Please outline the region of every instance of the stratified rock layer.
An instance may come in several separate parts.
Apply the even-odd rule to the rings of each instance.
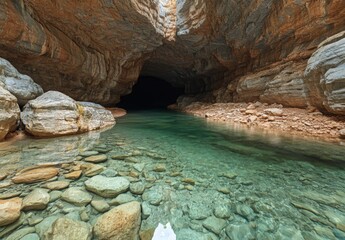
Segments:
[[[206,0],[186,1],[168,0],[164,1],[148,0],[111,1],[91,0],[84,1],[68,0],[57,1],[31,0],[15,1],[5,0],[0,3],[0,55],[8,59],[22,72],[31,76],[46,90],[58,90],[78,100],[110,104],[118,102],[121,95],[128,94],[140,74],[162,78],[177,86],[184,86],[187,94],[201,94],[202,100],[215,102],[236,101],[260,101],[281,103],[288,106],[304,107],[310,104],[332,113],[342,114],[343,92],[337,88],[342,78],[339,74],[343,68],[340,62],[335,66],[329,66],[324,57],[327,52],[332,55],[331,46],[342,46],[341,39],[320,47],[308,63],[308,60],[323,40],[344,30],[345,18],[345,1],[332,1],[286,0],[210,1]],[[307,64],[307,78],[306,82],[304,75]],[[336,52],[343,55],[341,47]]]

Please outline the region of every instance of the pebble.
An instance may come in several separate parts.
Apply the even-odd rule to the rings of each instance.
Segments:
[[[110,200],[109,203],[112,206],[116,206],[136,200],[132,195],[128,194],[122,194],[118,195],[115,199]]]
[[[143,194],[144,190],[145,192],[145,185],[143,183],[139,182],[135,183],[131,183],[130,186],[130,191],[134,194],[140,195]]]
[[[226,225],[226,220],[214,217],[215,216],[210,216],[212,217],[209,217],[205,220],[203,221],[202,225],[208,230],[209,230],[218,235]]]
[[[214,210],[214,215],[218,218],[226,219],[230,218],[231,214],[231,212],[228,206],[226,205],[217,205]]]
[[[100,153],[97,151],[83,151],[85,152],[81,152],[79,155],[83,157],[87,157],[95,155],[98,155]]]
[[[104,197],[114,197],[128,190],[130,183],[127,179],[122,177],[118,177],[110,178],[98,175],[93,177],[89,179],[85,182],[85,186],[87,190],[97,194],[98,195]]]
[[[50,195],[48,194],[47,190],[39,188],[37,188],[35,189],[23,199],[22,205],[22,209],[25,211],[30,210],[42,210],[46,208],[48,204],[50,199]]]
[[[27,235],[26,235],[19,240],[40,240],[39,235],[35,233],[31,233]]]
[[[194,179],[190,178],[184,178],[180,180],[183,182],[191,185],[195,185],[196,183]]]
[[[91,206],[94,207],[97,211],[102,213],[108,211],[110,208],[109,204],[106,201],[102,200],[94,200],[92,201],[91,202]]]
[[[79,179],[82,173],[82,171],[80,170],[76,170],[78,171],[75,171],[65,174],[64,175],[65,178],[68,179],[74,180]]]
[[[50,182],[43,185],[43,187],[47,188],[51,190],[59,190],[67,188],[69,186],[70,182],[66,181],[53,181],[55,182]]]
[[[165,172],[166,170],[166,166],[163,164],[158,164],[154,166],[153,171],[158,172]]]

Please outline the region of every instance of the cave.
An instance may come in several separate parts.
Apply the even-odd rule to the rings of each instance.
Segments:
[[[169,105],[175,103],[177,98],[184,93],[184,88],[171,85],[170,83],[162,79],[156,77],[150,76],[140,76],[137,82],[133,87],[131,93],[127,95],[121,97],[121,99],[117,106],[128,110],[153,109],[161,109],[165,108]]]

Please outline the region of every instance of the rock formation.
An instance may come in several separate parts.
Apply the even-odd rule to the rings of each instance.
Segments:
[[[1,86],[1,81],[0,83],[0,140],[1,140],[10,132],[15,130],[18,124],[20,114],[20,110],[17,101],[16,97],[15,97],[9,92]]]
[[[320,47],[310,60],[308,60],[323,40],[344,30],[345,18],[345,2],[337,0],[332,1],[286,0],[213,1],[201,0],[192,1],[174,0],[159,1],[155,0],[104,1],[98,0],[76,1],[61,0],[56,2],[39,0],[27,0],[15,1],[5,0],[0,3],[0,55],[11,61],[18,69],[34,78],[45,90],[58,90],[78,100],[110,104],[118,102],[121,95],[128,94],[140,74],[162,78],[177,86],[184,86],[187,94],[198,94],[208,101],[249,101],[258,100],[271,103],[275,102],[290,106],[304,107],[308,105],[314,105],[324,111],[339,114],[344,114],[342,107],[344,84],[338,70],[343,66],[330,66],[327,59],[322,60],[328,53],[332,55],[332,46],[344,46],[340,36]],[[339,50],[338,60],[344,58],[344,53]]]

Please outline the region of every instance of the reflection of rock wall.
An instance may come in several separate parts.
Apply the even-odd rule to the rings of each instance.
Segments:
[[[46,162],[62,162],[75,160],[80,152],[91,149],[98,143],[100,136],[100,132],[88,132],[88,133],[72,136],[44,139],[28,139],[16,142],[11,145],[5,145],[7,144],[2,142],[0,154],[0,168],[5,167],[8,169],[15,169],[19,166],[24,167]]]
[[[278,102],[291,106],[305,106],[308,90],[314,91],[310,84],[306,87],[301,80],[308,60],[319,44],[326,38],[343,30],[345,22],[345,1],[279,0],[275,1],[253,0],[246,1],[168,0],[164,1],[152,0],[107,1],[95,0],[78,1],[74,0],[49,1],[37,0],[27,0],[15,1],[5,0],[0,3],[1,55],[13,62],[18,69],[28,74],[47,90],[59,90],[78,100],[84,100],[102,103],[113,103],[118,101],[120,95],[129,93],[140,73],[165,79],[177,86],[185,86],[188,93],[198,94],[220,89],[213,95],[217,101],[240,100],[252,100],[251,90],[259,101]],[[230,84],[230,89],[225,88]]]

